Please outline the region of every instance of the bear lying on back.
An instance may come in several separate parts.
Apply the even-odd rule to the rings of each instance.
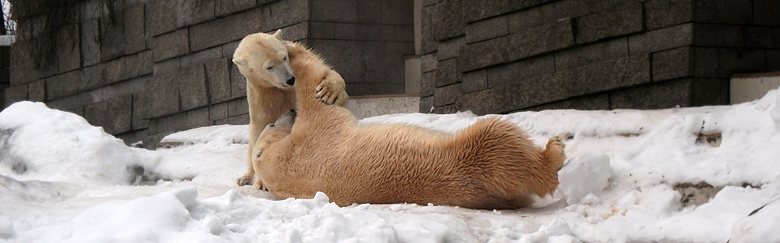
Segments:
[[[280,198],[313,198],[317,190],[326,193],[332,202],[342,206],[358,203],[406,203],[448,205],[480,209],[514,209],[532,204],[532,195],[542,196],[553,192],[558,184],[557,173],[565,159],[563,143],[557,138],[550,139],[545,149],[535,147],[524,132],[514,124],[495,118],[485,118],[454,135],[410,125],[392,124],[358,124],[356,118],[343,107],[327,105],[314,99],[298,99],[296,105],[298,112],[293,125],[288,115],[283,116],[277,123],[266,127],[254,148],[254,168],[257,173],[256,181],[266,186],[271,193]],[[296,77],[294,87],[297,97],[313,97],[318,85],[331,69],[316,55],[298,44],[288,43],[287,48],[291,67]]]

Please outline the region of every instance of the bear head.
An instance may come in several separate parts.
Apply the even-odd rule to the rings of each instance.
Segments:
[[[246,77],[248,82],[252,84],[267,87],[286,88],[292,86],[295,81],[295,77],[290,67],[289,61],[289,57],[285,43],[282,39],[282,33],[279,29],[275,34],[271,35],[263,33],[259,33],[248,35],[241,41],[236,50],[233,57],[233,63],[236,64],[241,74]]]

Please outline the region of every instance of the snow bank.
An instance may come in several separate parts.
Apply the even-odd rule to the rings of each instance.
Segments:
[[[75,114],[48,109],[44,103],[18,102],[0,112],[0,172],[4,175],[14,175],[16,179],[64,182],[80,184],[88,183],[107,184],[130,184],[135,178],[130,174],[133,165],[139,164],[139,157],[120,140],[106,133],[99,127],[93,127],[83,118]]]
[[[235,186],[235,180],[246,171],[246,126],[212,126],[169,135],[164,141],[183,143],[179,147],[150,151],[126,147],[122,142],[73,114],[49,109],[44,104],[27,102],[16,103],[0,113],[0,241],[27,242],[82,242],[86,241],[149,242],[362,242],[673,242],[778,241],[764,232],[777,232],[776,217],[780,211],[777,201],[768,203],[780,195],[780,98],[775,90],[759,101],[729,106],[670,109],[650,111],[621,110],[611,111],[587,111],[559,110],[514,113],[497,117],[522,126],[537,145],[543,146],[552,135],[568,134],[574,137],[566,142],[567,165],[559,172],[560,185],[555,197],[537,207],[505,211],[474,210],[443,206],[427,206],[408,204],[335,206],[322,193],[311,199],[276,199],[267,192]],[[456,132],[485,117],[466,112],[445,115],[423,114],[398,114],[362,119],[361,123],[379,122],[412,124],[447,132]],[[682,206],[675,184],[701,182],[724,188],[702,206]],[[720,135],[721,143],[712,145],[695,142],[700,134]],[[767,203],[765,208],[748,218],[748,213]]]

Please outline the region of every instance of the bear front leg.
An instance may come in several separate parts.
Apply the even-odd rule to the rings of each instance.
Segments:
[[[322,81],[317,87],[315,91],[317,100],[319,99],[324,103],[331,105],[332,104],[343,106],[348,99],[348,95],[345,90],[345,82],[339,74],[333,70],[329,70],[325,77],[324,77]]]
[[[563,142],[565,136],[560,135],[553,137],[549,140],[543,153],[547,163],[549,164],[554,171],[560,170],[566,157],[564,151],[565,146]]]

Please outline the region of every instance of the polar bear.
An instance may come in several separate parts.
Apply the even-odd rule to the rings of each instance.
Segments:
[[[342,206],[358,203],[405,203],[448,205],[479,209],[514,209],[526,206],[533,202],[532,195],[542,196],[553,192],[558,184],[557,172],[565,159],[563,142],[556,137],[549,140],[545,149],[537,148],[517,125],[495,118],[485,118],[454,135],[410,125],[394,124],[358,124],[357,119],[343,107],[328,105],[314,99],[298,99],[296,105],[297,113],[293,126],[285,114],[278,123],[267,126],[256,144],[253,157],[257,181],[278,198],[313,198],[316,192],[321,191],[327,194],[332,202]],[[291,68],[295,76],[294,87],[297,97],[314,96],[318,85],[332,70],[319,57],[300,45],[287,47]]]
[[[248,35],[240,43],[236,49],[233,60],[240,72],[247,80],[247,96],[250,120],[249,129],[248,172],[236,181],[239,186],[252,184],[255,172],[252,165],[251,154],[254,145],[262,129],[268,124],[272,123],[281,115],[295,106],[296,95],[291,86],[295,78],[290,69],[285,43],[280,41],[282,33],[280,29],[273,36],[261,33]],[[345,83],[342,77],[334,71],[330,71],[325,74],[316,97],[323,102],[343,106],[348,98],[345,88]]]

